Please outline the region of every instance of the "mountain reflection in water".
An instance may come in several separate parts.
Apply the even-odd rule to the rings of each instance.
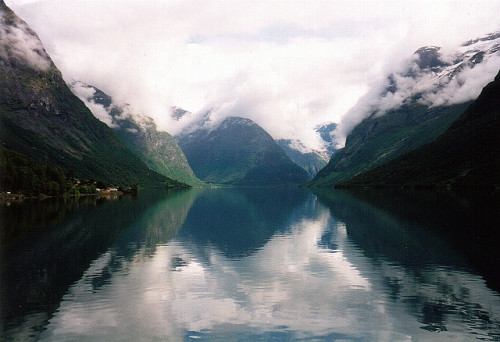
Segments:
[[[72,204],[70,212],[17,236],[10,234],[2,250],[2,320],[4,337],[47,340],[192,340],[286,340],[295,339],[336,340],[466,340],[478,338],[493,340],[500,338],[500,298],[495,285],[499,254],[489,249],[495,241],[494,234],[486,243],[483,238],[497,222],[498,216],[483,217],[496,203],[476,207],[462,197],[426,193],[338,192],[313,193],[303,189],[263,189],[196,189],[178,193],[144,192],[136,198],[124,198],[119,201],[76,205]],[[11,208],[4,207],[2,218],[13,215]]]

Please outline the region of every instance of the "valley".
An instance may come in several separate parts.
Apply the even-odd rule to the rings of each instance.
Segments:
[[[220,185],[227,186],[289,186],[332,187],[338,184],[346,185],[351,178],[372,170],[437,139],[456,123],[474,99],[455,99],[448,89],[467,86],[462,76],[495,63],[499,56],[500,34],[496,33],[463,43],[457,50],[452,60],[441,55],[440,48],[433,46],[418,49],[408,61],[407,67],[388,75],[382,87],[372,89],[351,111],[365,115],[355,124],[345,122],[317,124],[312,133],[320,147],[313,150],[301,139],[283,138],[275,139],[253,120],[235,115],[216,119],[216,113],[209,110],[200,116],[178,107],[172,107],[171,119],[184,125],[182,130],[172,135],[159,126],[153,117],[113,98],[94,86],[76,80],[68,87],[34,31],[2,2],[2,26],[9,39],[4,40],[0,65],[2,72],[0,97],[2,148],[20,153],[35,163],[62,168],[63,172],[71,171],[81,179],[96,179],[120,186],[138,185],[142,187],[160,186],[177,187],[183,184],[196,187]],[[32,41],[36,59],[30,59],[18,53],[16,42],[20,39]],[[347,132],[343,148],[341,134],[351,124],[351,129]],[[2,191],[11,191],[3,180]]]
[[[225,1],[221,2],[0,0],[0,340],[13,341],[446,341],[498,340],[500,336],[500,210],[500,41],[498,1],[395,2],[391,1]]]

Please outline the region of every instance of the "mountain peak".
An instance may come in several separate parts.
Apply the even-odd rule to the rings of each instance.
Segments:
[[[384,163],[400,155],[431,141],[444,132],[479,94],[484,86],[497,73],[500,66],[500,33],[493,33],[467,42],[457,47],[453,52],[445,53],[444,49],[436,46],[428,46],[418,49],[405,65],[387,76],[387,81],[363,99],[352,112],[358,114],[357,119],[348,122],[350,132],[347,136],[344,148],[334,155],[327,166],[318,173],[313,182],[318,186],[327,186],[347,179],[357,174]]]
[[[362,107],[373,112],[364,114],[368,116],[374,113],[380,115],[399,108],[406,104],[417,103],[434,107],[464,103],[473,99],[477,96],[483,87],[498,69],[500,58],[500,31],[489,35],[471,40],[459,46],[452,52],[444,53],[440,47],[434,46],[428,46],[419,48],[401,71],[395,71],[387,76],[386,86],[380,92],[378,96],[372,96],[373,103],[368,106],[364,103]],[[465,82],[464,79],[470,79],[472,74],[476,81]]]
[[[224,120],[221,124],[221,126],[223,125],[227,126],[234,125],[256,126],[258,125],[253,121],[251,119],[240,117],[235,116],[233,117],[229,117]]]
[[[190,112],[178,107],[175,107],[175,106],[171,108],[172,112],[171,113],[171,117],[177,121],[178,121],[181,119],[186,115],[190,114]]]
[[[421,70],[425,69],[436,70],[443,67],[447,66],[447,63],[444,63],[440,58],[441,56],[439,52],[441,48],[436,46],[428,46],[426,47],[422,47],[417,50],[414,55],[418,58],[417,64]]]
[[[71,84],[72,90],[88,107],[95,115],[110,126],[129,149],[135,153],[149,168],[160,174],[193,186],[201,186],[202,182],[195,177],[184,154],[171,135],[166,132],[159,131],[153,118],[134,111],[131,105],[115,103],[112,97],[96,87],[77,80]]]
[[[307,172],[291,161],[268,133],[252,120],[240,117],[228,117],[210,130],[201,127],[189,134],[177,136],[178,141],[196,175],[201,179],[209,183],[240,185],[274,185],[299,184],[307,181]]]
[[[500,141],[498,133],[500,126],[500,95],[500,71],[492,82],[485,86],[479,96],[444,133],[431,142],[399,157],[379,167],[357,175],[342,186],[361,187],[444,187],[448,188],[457,187],[467,187],[472,189],[498,187],[500,180],[498,169],[500,162]]]

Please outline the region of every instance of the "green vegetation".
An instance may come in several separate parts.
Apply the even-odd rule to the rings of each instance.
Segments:
[[[308,185],[315,187],[332,187],[336,184],[347,180],[360,173],[370,170],[418,147],[431,141],[441,134],[460,116],[470,103],[430,108],[419,104],[413,103],[391,111],[379,117],[375,113],[357,125],[347,138],[345,146],[334,155],[326,167],[319,171],[317,175]]]
[[[492,83],[486,86],[478,98],[460,117],[446,132],[434,141],[381,166],[338,185],[340,187],[466,187],[483,188],[500,187],[500,72]]]
[[[109,183],[125,185],[136,183],[145,186],[153,186],[169,181],[165,177],[149,170],[139,158],[129,151],[112,131],[104,124],[97,120],[81,131],[70,124],[70,118],[63,122],[57,117],[50,119],[40,119],[39,127],[47,128],[48,132],[38,131],[27,122],[23,123],[18,122],[17,113],[7,111],[0,105],[0,132],[3,147],[25,154],[39,163],[57,165],[65,169],[74,169],[76,178],[91,178],[102,179]]]
[[[164,186],[175,188],[184,185],[153,171],[123,144],[115,133],[106,125],[93,116],[89,109],[70,90],[62,78],[61,74],[48,56],[44,55],[48,66],[47,70],[39,70],[29,65],[20,57],[11,51],[12,47],[5,42],[0,42],[1,46],[5,53],[0,54],[0,141],[1,147],[21,153],[40,165],[56,165],[65,170],[73,169],[75,176],[81,179],[100,179],[107,183],[128,187],[132,184],[137,184],[143,187]],[[26,25],[10,10],[4,5],[2,9],[8,19],[7,23],[11,25]],[[35,33],[31,33],[33,40],[39,40]],[[63,191],[53,189],[49,192]]]
[[[40,165],[20,154],[6,149],[0,149],[0,190],[5,192],[20,193],[32,196],[38,196],[42,194],[53,196],[61,195],[65,193],[69,190],[69,185],[61,168],[56,166],[50,166]]]
[[[27,196],[59,196],[69,194],[73,195],[82,194],[92,194],[96,193],[96,185],[91,181],[78,184],[74,184],[70,173],[65,174],[61,168],[57,166],[47,165],[41,165],[21,154],[7,149],[0,149],[0,191],[26,195]]]
[[[40,164],[24,155],[8,149],[2,148],[0,151],[0,192],[4,193],[19,194],[31,197],[72,195],[97,194],[97,189],[104,189],[115,186],[113,184],[95,180],[94,179],[78,180],[74,177],[74,170],[65,171],[58,166]],[[173,180],[161,186],[167,189],[181,189],[189,187],[186,184]],[[125,193],[137,193],[138,187],[135,183],[128,187],[117,186],[118,191]]]
[[[118,136],[131,151],[141,158],[150,169],[170,178],[190,185],[199,187],[204,186],[203,182],[197,178],[189,165],[185,155],[169,133],[158,131],[153,121],[149,121],[140,125],[130,119],[120,120],[120,126],[114,130]]]

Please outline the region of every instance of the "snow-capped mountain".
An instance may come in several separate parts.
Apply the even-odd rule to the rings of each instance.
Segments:
[[[500,181],[500,134],[500,71],[494,81],[490,82],[483,90],[480,95],[450,127],[446,132],[435,140],[370,171],[358,175],[342,185],[350,187],[405,187],[446,188],[491,189],[498,188]]]
[[[324,123],[326,124],[319,125],[315,128],[315,132],[319,135],[325,148],[324,150],[312,150],[308,148],[298,139],[280,139],[276,140],[278,144],[285,152],[290,159],[307,171],[310,178],[313,178],[319,170],[323,168],[328,162],[332,156],[337,150],[337,143],[334,135],[333,134],[337,126],[337,123]]]
[[[470,103],[478,97],[484,86],[494,79],[500,68],[500,32],[496,32],[464,43],[452,51],[433,46],[423,47],[419,49],[406,61],[394,70],[362,98],[358,102],[343,119],[337,131],[337,136],[346,136],[345,147],[337,152],[326,166],[317,175],[313,181],[314,186],[329,186],[345,181],[362,172],[368,171],[420,146],[432,141],[440,135],[463,113]]]
[[[496,32],[464,43],[453,51],[443,51],[441,47],[432,46],[419,48],[402,69],[391,74],[387,79],[388,83],[379,101],[375,101],[374,105],[378,105],[380,112],[385,110],[394,109],[404,104],[415,101],[431,107],[461,103],[476,99],[482,88],[493,78],[500,67],[500,32]]]

